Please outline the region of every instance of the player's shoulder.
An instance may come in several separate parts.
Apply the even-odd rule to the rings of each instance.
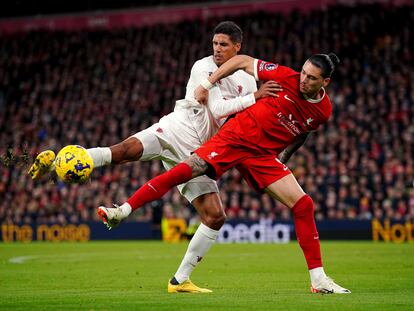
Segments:
[[[282,71],[288,75],[294,76],[299,75],[301,74],[299,72],[295,70],[290,67],[285,66],[281,65],[278,65],[279,72],[280,71]]]
[[[260,73],[267,75],[272,74],[276,74],[286,76],[284,77],[290,76],[294,76],[298,74],[300,74],[291,68],[277,63],[276,63],[259,59],[257,61],[257,72]]]
[[[252,83],[256,85],[256,81],[254,77],[250,74],[249,74],[243,70],[239,70],[235,72],[230,76],[239,80],[240,80]]]
[[[193,65],[192,70],[198,70],[196,71],[203,70],[213,71],[218,68],[216,64],[215,64],[213,60],[213,56],[210,55],[210,56],[205,57],[196,61]]]

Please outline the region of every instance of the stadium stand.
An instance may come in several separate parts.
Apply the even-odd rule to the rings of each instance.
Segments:
[[[0,153],[2,161],[0,167],[0,223],[66,223],[95,220],[94,209],[101,204],[108,206],[114,202],[122,202],[139,186],[162,170],[159,162],[135,163],[95,170],[91,183],[82,186],[74,185],[68,186],[48,178],[36,184],[26,174],[29,164],[39,151],[52,147],[56,152],[65,145],[74,143],[89,147],[111,145],[148,126],[173,109],[175,100],[183,97],[190,68],[194,61],[210,53],[210,31],[222,19],[213,18],[200,22],[188,22],[137,29],[85,32],[58,32],[38,31],[0,37]],[[338,6],[322,11],[303,13],[295,11],[287,15],[260,12],[232,19],[244,29],[243,53],[296,68],[312,53],[335,51],[342,60],[328,93],[334,104],[334,113],[328,124],[312,135],[304,147],[297,152],[289,164],[303,187],[315,199],[317,219],[357,219],[386,218],[394,220],[414,220],[414,59],[412,21],[414,17],[414,6],[387,7],[387,13],[381,5],[368,5],[355,8]],[[290,210],[266,196],[252,192],[234,169],[224,175],[219,183],[228,218],[256,220],[262,218],[290,220]],[[158,219],[162,212],[189,219],[196,213],[175,189],[159,201],[141,209],[131,217],[131,221]]]

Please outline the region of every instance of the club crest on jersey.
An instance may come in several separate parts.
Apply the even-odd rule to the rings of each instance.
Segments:
[[[242,85],[238,85],[237,87],[238,89],[238,93],[241,94],[243,90],[243,86]]]
[[[266,63],[264,68],[265,68],[266,71],[271,71],[277,68],[278,65],[271,63]]]

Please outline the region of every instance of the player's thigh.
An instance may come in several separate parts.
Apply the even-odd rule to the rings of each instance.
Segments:
[[[129,138],[132,142],[134,140],[140,142],[142,146],[142,150],[141,154],[139,158],[140,161],[148,161],[156,159],[161,159],[164,149],[160,140],[161,140],[155,133],[154,128],[153,130],[154,125],[144,130],[133,135]]]
[[[266,193],[270,194],[273,197],[290,208],[292,208],[295,204],[305,193],[297,181],[293,174],[289,174],[274,182],[265,188]]]

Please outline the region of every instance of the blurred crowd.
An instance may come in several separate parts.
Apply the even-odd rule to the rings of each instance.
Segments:
[[[64,185],[52,176],[35,183],[26,173],[35,156],[42,150],[51,149],[56,152],[69,143],[88,147],[112,145],[149,126],[174,109],[175,100],[183,98],[190,69],[195,60],[211,54],[212,29],[221,19],[212,18],[207,20],[139,29],[87,32],[34,32],[0,37],[0,222],[29,223],[57,222],[62,223],[96,220],[95,208],[103,204],[122,203],[144,182],[163,171],[160,161],[127,164],[96,169],[87,185]],[[260,13],[230,19],[239,24],[244,32],[243,53],[298,69],[312,53],[333,51],[342,59],[328,92],[334,105],[331,120],[317,132],[312,134],[305,145],[293,156],[288,164],[302,186],[314,198],[317,220],[388,218],[392,220],[414,220],[414,45],[414,32],[412,26],[414,6],[397,8],[368,5],[355,8],[337,7],[305,13],[293,12],[288,15]],[[253,192],[240,177],[239,171],[231,170],[218,181],[228,219],[258,220],[262,218],[278,220],[291,220],[290,210],[266,195]],[[132,215],[130,221],[141,220],[158,222],[162,216],[192,218],[196,211],[173,189],[161,200],[145,206]]]

